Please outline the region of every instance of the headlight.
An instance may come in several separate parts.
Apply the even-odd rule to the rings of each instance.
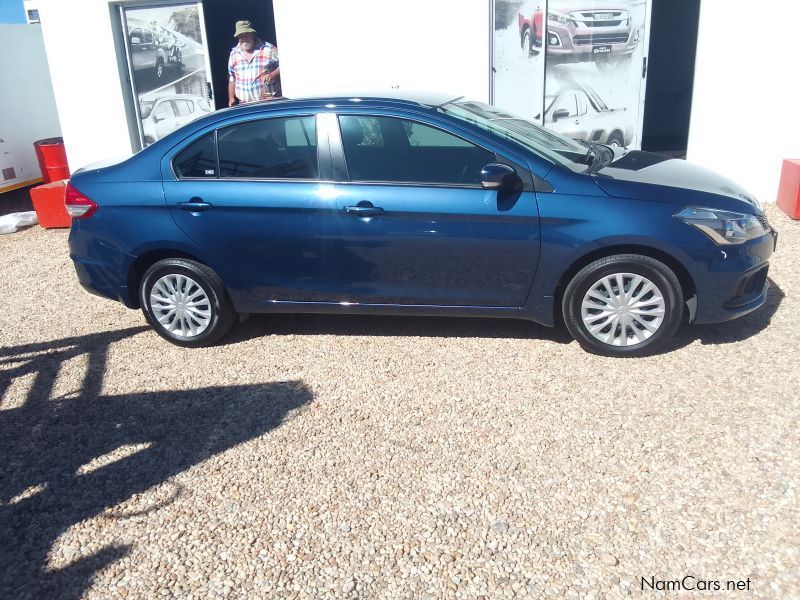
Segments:
[[[721,245],[741,244],[749,240],[763,236],[767,231],[761,221],[754,215],[719,210],[708,208],[688,207],[677,213],[674,216],[695,227],[710,237],[716,244]]]
[[[552,11],[548,13],[548,20],[559,23],[563,25],[567,25],[571,20],[567,15]]]

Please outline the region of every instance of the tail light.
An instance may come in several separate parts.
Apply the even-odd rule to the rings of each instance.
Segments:
[[[67,211],[71,218],[76,219],[86,219],[93,215],[98,207],[97,203],[87,197],[74,188],[69,182],[65,192],[65,206]]]

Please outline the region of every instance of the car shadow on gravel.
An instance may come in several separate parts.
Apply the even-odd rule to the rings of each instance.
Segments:
[[[286,419],[289,412],[312,401],[312,394],[301,381],[116,395],[102,394],[108,348],[114,343],[147,330],[136,328],[0,349],[0,575],[0,598],[52,598],[77,599],[85,593],[97,572],[129,554],[131,545],[118,541],[91,548],[96,539],[63,538],[53,557],[48,557],[55,541],[74,525],[101,514],[108,519],[137,517],[157,509],[188,492],[174,482],[166,500],[157,500],[140,509],[141,498],[135,498],[134,508],[113,508],[210,457],[274,429]],[[59,370],[83,368],[67,360],[85,356],[87,366],[81,386],[64,396],[51,397]],[[28,393],[11,407],[4,396],[11,385],[32,379]],[[48,567],[53,559],[67,566]]]
[[[481,338],[538,339],[567,344],[573,340],[563,328],[553,328],[520,319],[456,317],[427,317],[355,315],[291,314],[262,314],[252,315],[242,323],[238,323],[232,332],[222,342],[224,346],[271,335],[318,335],[361,336]]]
[[[770,287],[768,291],[766,303],[759,309],[736,320],[716,324],[683,326],[675,337],[673,341],[666,345],[662,353],[666,353],[686,346],[698,340],[704,345],[714,345],[734,343],[743,341],[753,337],[767,328],[778,309],[785,295],[779,286],[770,279]]]

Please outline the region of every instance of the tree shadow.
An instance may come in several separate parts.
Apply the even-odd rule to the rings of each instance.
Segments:
[[[498,318],[390,316],[281,313],[277,314],[253,314],[245,322],[241,323],[223,340],[222,344],[233,344],[270,335],[322,335],[355,336],[477,338],[538,339],[565,344],[571,343],[572,339],[563,327],[550,328],[527,320]]]
[[[29,392],[20,406],[0,406],[0,598],[80,598],[99,570],[129,553],[130,545],[111,545],[58,569],[48,569],[48,554],[55,540],[73,525],[97,515],[212,456],[278,427],[292,410],[311,402],[312,394],[300,381],[115,395],[101,395],[108,346],[115,342],[139,333],[147,328],[133,328],[119,331],[0,349],[0,401],[14,378],[33,376]],[[55,378],[65,360],[86,354],[89,364],[81,386],[65,397],[51,398]],[[181,494],[178,486],[169,503]],[[158,510],[163,504],[147,509]]]

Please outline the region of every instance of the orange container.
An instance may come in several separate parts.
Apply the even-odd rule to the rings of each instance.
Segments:
[[[800,219],[800,160],[784,160],[782,170],[777,201],[777,206],[793,219]]]
[[[70,173],[67,161],[64,143],[61,137],[44,139],[34,142],[34,147],[44,182],[48,183],[64,179],[69,179]]]
[[[33,187],[30,191],[31,198],[40,224],[44,228],[67,228],[71,226],[71,219],[65,208],[65,193],[67,180],[62,180]]]

